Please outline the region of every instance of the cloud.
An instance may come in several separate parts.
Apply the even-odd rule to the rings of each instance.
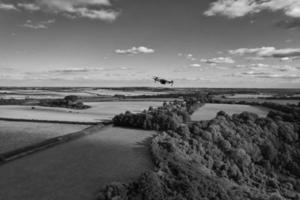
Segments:
[[[14,3],[9,4],[5,4],[5,8],[10,8],[9,7],[32,12],[39,11],[55,14],[61,14],[70,18],[86,18],[96,20],[101,20],[109,22],[116,20],[120,13],[112,8],[111,0],[36,0],[33,2],[28,2],[13,4]]]
[[[185,58],[191,61],[195,61],[197,59],[192,55],[194,54],[188,54],[184,56],[187,57]]]
[[[21,27],[23,27],[33,29],[48,29],[49,25],[55,23],[55,20],[53,19],[49,19],[51,20],[37,22],[35,23],[30,20],[27,20],[25,24],[21,25]]]
[[[239,64],[234,67],[239,68],[244,68],[248,66],[244,64],[243,64]]]
[[[300,58],[296,56],[293,57],[282,57],[280,60],[280,61],[285,62],[291,62],[295,60],[298,60]]]
[[[191,64],[190,67],[198,68],[201,67],[201,64],[195,63],[193,64]]]
[[[115,50],[115,53],[120,54],[127,54],[131,55],[142,54],[150,54],[155,52],[155,50],[147,47],[141,46],[139,47],[133,47],[129,49],[119,49]]]
[[[262,78],[273,78],[288,79],[300,79],[300,75],[298,74],[270,74],[266,75],[260,77]]]
[[[118,17],[119,13],[115,11],[111,10],[93,10],[86,8],[77,8],[75,13],[76,13],[77,16],[83,17],[91,19],[100,19],[106,21],[112,22],[113,21]]]
[[[277,49],[274,47],[263,47],[259,48],[242,48],[234,50],[230,50],[229,52],[230,54],[242,56],[247,55],[251,55],[259,57],[272,57],[277,58],[292,57],[296,57],[300,56],[300,49],[291,48],[281,49]]]
[[[188,54],[178,53],[179,58],[180,57],[183,57],[188,60],[191,61],[196,61],[197,60],[194,56],[194,55],[190,53]]]
[[[294,18],[300,18],[300,0],[217,0],[211,3],[209,9],[204,12],[204,15],[209,16],[217,16],[215,15],[225,16],[229,18],[235,18],[242,17],[246,15],[262,12],[263,10],[275,12],[278,11],[282,11],[285,15]]]
[[[200,60],[201,62],[210,64],[214,65],[219,64],[232,64],[236,62],[230,57],[216,57],[218,58],[202,59]]]
[[[9,4],[3,3],[0,2],[0,10],[8,10],[6,11],[13,10],[17,10],[17,9],[13,4]]]
[[[120,67],[121,70],[130,70],[130,68],[126,67]]]
[[[86,80],[90,81],[113,80],[131,80],[143,78],[145,76],[146,78],[145,72],[144,70],[141,74],[137,74],[137,73],[138,72],[133,69],[125,67],[106,68],[98,67],[93,68],[91,67],[67,67],[58,69],[60,68],[44,71],[46,70],[33,71],[25,73],[26,77],[36,77],[40,79],[41,80]],[[132,70],[130,72],[130,74],[128,70]]]
[[[247,65],[235,66],[237,67],[244,68],[248,68],[252,70],[250,71],[257,72],[275,72],[273,71],[287,72],[292,73],[297,71],[300,70],[300,67],[299,69],[296,67],[289,65],[272,65],[261,63],[257,63],[253,64],[249,64]]]
[[[12,67],[4,66],[0,64],[0,72],[9,72],[17,70],[16,69]]]
[[[245,76],[250,76],[258,78],[271,78],[286,79],[290,79],[288,80],[294,79],[298,79],[300,78],[300,74],[280,74],[272,73],[262,72],[258,72],[248,71],[250,72],[245,72],[240,75]]]
[[[219,15],[226,16],[230,18],[242,17],[250,13],[259,12],[257,11],[256,10],[256,3],[252,0],[219,0],[210,4],[210,8],[206,11],[205,10],[204,15],[208,16],[212,16]]]
[[[300,68],[294,67],[296,66],[286,65],[272,65],[261,63],[257,63],[259,64],[253,64],[245,65],[244,69],[245,68],[249,68],[251,70],[244,72],[242,72],[235,75],[238,76],[245,76],[257,78],[269,78],[288,79],[296,79],[300,77]]]
[[[261,57],[255,56],[253,57],[247,57],[244,59],[254,61],[259,61],[264,60],[264,57]]]
[[[293,74],[283,73],[265,72],[259,72],[251,70],[251,71],[244,72],[233,75],[236,76],[241,77],[248,76],[246,77],[260,78],[277,79],[282,79],[295,80],[299,80],[300,76],[300,74]]]
[[[289,20],[283,20],[276,23],[275,25],[282,28],[289,29],[293,29],[300,28],[300,19],[291,19]]]
[[[271,69],[272,66],[268,65],[269,64],[258,63],[256,64],[251,64],[247,66],[252,70],[258,71],[259,70],[267,70]]]
[[[54,73],[84,73],[91,72],[102,71],[105,69],[103,68],[91,68],[80,67],[76,68],[67,68],[61,69],[51,70],[47,72]]]
[[[281,66],[277,66],[277,70],[283,72],[295,72],[299,70],[300,70],[299,68],[292,66],[288,65],[285,65]]]
[[[20,8],[30,11],[37,11],[41,9],[38,5],[31,3],[19,3],[16,5]]]
[[[261,76],[264,75],[262,76],[269,75],[269,73],[265,72],[257,72],[253,70],[249,71],[240,73],[243,75],[246,75],[257,76]]]

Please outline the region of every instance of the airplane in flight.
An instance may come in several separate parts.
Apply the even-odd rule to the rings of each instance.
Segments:
[[[169,80],[171,81],[161,78],[160,78],[156,76],[154,77],[153,78],[153,79],[155,83],[158,82],[163,85],[170,84],[172,87],[174,83],[174,81],[173,80]]]

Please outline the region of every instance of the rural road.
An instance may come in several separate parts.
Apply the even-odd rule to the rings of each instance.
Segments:
[[[146,143],[155,132],[120,128],[110,126],[100,129],[94,128],[95,133],[70,142],[65,144],[56,146],[48,149],[8,163],[0,166],[0,200],[93,200],[101,187],[113,181],[117,181],[126,182],[139,177],[140,174],[153,168],[153,166]]]

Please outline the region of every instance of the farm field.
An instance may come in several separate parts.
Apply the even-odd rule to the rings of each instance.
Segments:
[[[202,107],[201,107],[196,111],[194,113],[191,117],[193,121],[208,120],[214,118],[219,111],[223,111],[230,115],[238,113],[241,113],[245,111],[255,113],[261,117],[265,117],[267,115],[270,110],[271,109],[266,108],[253,106],[245,105],[224,104],[223,104],[206,104]]]
[[[113,89],[115,90],[103,89],[95,89],[97,90],[92,90],[86,91],[90,94],[94,94],[98,96],[102,95],[109,96],[119,95],[132,96],[149,95],[167,94],[170,92],[156,92],[144,90],[133,90],[129,91],[119,90]]]
[[[247,99],[252,98],[250,99],[263,98],[272,97],[275,95],[269,94],[235,94],[233,95],[225,95],[225,97],[230,99],[243,98],[249,98]]]
[[[108,120],[113,118],[117,114],[128,111],[135,112],[140,112],[145,109],[148,109],[149,105],[154,107],[159,106],[163,103],[162,102],[156,101],[151,102],[147,101],[133,102],[128,102],[123,101],[119,102],[90,102],[85,104],[92,106],[91,108],[84,110],[76,110],[64,108],[48,107],[34,106],[33,110],[31,106],[14,106],[8,105],[0,106],[0,118],[21,119],[40,120],[59,121],[82,122],[100,122],[104,120]]]
[[[89,97],[108,96],[121,95],[130,96],[151,95],[166,94],[170,92],[155,92],[144,90],[136,90],[138,91],[133,90],[129,91],[106,89],[100,89],[84,88],[82,89],[71,89],[59,90],[51,89],[53,90],[41,89],[34,89],[36,90],[28,89],[20,89],[4,90],[0,90],[0,99],[12,99],[10,98],[19,99],[23,99],[27,98],[36,99],[46,99],[44,98],[51,99],[62,98],[68,95],[75,95],[81,97]]]
[[[300,101],[300,100],[283,99],[254,99],[248,98],[250,99],[244,98],[239,98],[237,99],[231,99],[234,100],[238,101],[253,102],[257,102],[261,103],[266,102],[270,102],[284,105],[291,104],[298,104]]]
[[[30,145],[58,136],[82,130],[89,126],[83,125],[57,124],[51,123],[44,123],[24,122],[20,122],[0,121],[0,153],[2,153],[17,149],[25,146]]]
[[[215,98],[214,98],[215,100],[228,101],[228,100],[232,101],[241,102],[239,101],[252,102],[257,102],[259,103],[270,102],[284,105],[289,104],[298,104],[300,101],[300,100],[294,99],[267,99],[251,98],[222,98],[218,96]]]
[[[94,199],[101,187],[113,181],[128,182],[139,177],[143,172],[153,169],[150,153],[146,145],[147,142],[156,132],[112,127],[111,126],[101,129],[96,126],[88,129],[94,134],[92,134],[67,143],[63,145],[59,145],[37,153],[21,158],[0,166],[0,195],[1,199],[14,200],[14,199],[31,200],[48,200],[53,199],[76,200],[89,200]]]

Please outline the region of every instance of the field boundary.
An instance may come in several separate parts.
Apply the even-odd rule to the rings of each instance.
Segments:
[[[77,121],[79,122],[71,121],[67,121],[51,120],[42,120],[30,119],[26,119],[10,118],[1,118],[0,116],[0,121],[7,121],[24,122],[31,122],[44,123],[48,123],[65,124],[69,124],[86,125],[96,125],[100,123],[108,123],[109,121],[110,120],[105,120],[98,122],[83,122]]]
[[[61,136],[56,137],[31,145],[30,145],[23,147],[7,152],[0,154],[0,165],[19,158],[38,152],[55,146],[61,144],[80,138],[84,136],[89,135],[96,131],[97,130],[101,129],[112,123],[108,121],[103,123],[98,123],[98,124],[87,128],[81,131],[71,133]]]

